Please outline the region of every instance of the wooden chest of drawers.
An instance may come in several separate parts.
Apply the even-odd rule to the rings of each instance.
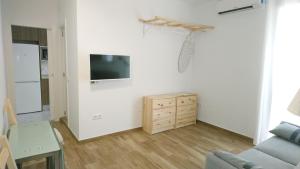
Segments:
[[[152,96],[146,96],[144,99],[144,105],[143,124],[143,128],[147,133],[152,134],[172,129],[194,124],[196,123],[197,113],[197,95],[188,93],[181,93],[177,94],[162,95]]]

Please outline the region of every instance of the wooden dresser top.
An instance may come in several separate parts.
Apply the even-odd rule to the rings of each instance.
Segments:
[[[158,99],[171,98],[178,97],[183,96],[181,97],[188,96],[197,96],[197,94],[195,93],[182,92],[180,93],[175,93],[165,94],[157,95],[145,96],[149,99]]]

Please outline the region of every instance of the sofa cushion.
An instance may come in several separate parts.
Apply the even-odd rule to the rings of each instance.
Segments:
[[[277,136],[287,140],[294,143],[299,144],[300,144],[300,127],[290,123],[286,122],[281,122],[281,124],[279,125],[274,129],[270,131],[273,134]]]
[[[291,164],[285,162],[281,160],[264,153],[258,150],[254,149],[250,149],[250,150],[243,152],[237,156],[253,162],[261,166],[262,166],[263,169],[294,169],[295,166]]]
[[[250,161],[249,161],[237,156],[237,155],[227,152],[221,151],[217,151],[213,153],[215,154],[215,155],[228,163],[235,167],[239,169],[262,169],[262,167],[261,167]]]
[[[270,155],[274,157],[282,160],[288,163],[292,164],[296,166],[300,161],[300,146],[296,144],[290,142],[286,140],[275,136],[269,139],[255,147],[255,149],[256,149]]]
[[[214,155],[216,154],[213,153],[209,153],[207,156],[206,160],[205,169],[236,169],[236,167],[235,167],[221,159]]]
[[[296,169],[300,169],[300,163],[298,163],[298,165],[294,168]]]

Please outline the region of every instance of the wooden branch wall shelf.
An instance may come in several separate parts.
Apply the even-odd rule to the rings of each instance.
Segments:
[[[152,19],[147,20],[143,19],[139,19],[139,21],[145,24],[147,24],[159,26],[163,26],[174,27],[187,29],[191,31],[205,31],[203,32],[210,30],[215,29],[213,28],[215,27],[206,25],[198,24],[192,24],[184,23],[177,21],[168,19],[161,17],[157,16]]]

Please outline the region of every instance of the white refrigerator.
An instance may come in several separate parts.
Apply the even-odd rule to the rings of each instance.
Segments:
[[[14,68],[15,80],[15,89],[16,109],[16,113],[19,114],[27,113],[36,112],[42,111],[41,92],[40,73],[40,66],[39,47],[38,45],[26,44],[22,44],[14,43],[13,46]]]

